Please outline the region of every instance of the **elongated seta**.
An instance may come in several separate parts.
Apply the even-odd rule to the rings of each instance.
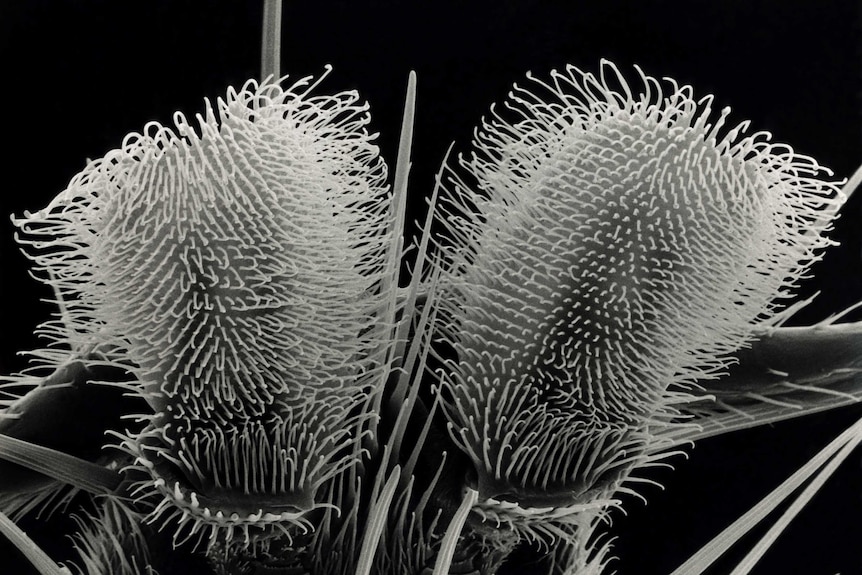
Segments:
[[[279,522],[303,523],[298,517],[316,505],[317,487],[347,466],[368,412],[369,397],[386,376],[386,355],[392,325],[385,325],[383,310],[393,298],[390,278],[398,260],[389,255],[394,235],[386,168],[368,131],[368,107],[351,91],[330,96],[309,94],[317,86],[303,79],[284,91],[276,84],[249,82],[206,108],[194,126],[177,112],[172,128],[150,122],[142,133],[127,136],[122,147],[89,164],[46,209],[17,221],[39,269],[65,299],[67,324],[58,337],[74,349],[98,347],[137,376],[135,388],[155,410],[147,431],[124,442],[152,478],[140,488],[142,498],[156,492],[162,499],[152,517],[176,518],[188,528],[177,530],[179,539],[211,526],[247,537],[249,528]]]
[[[747,122],[726,128],[727,108],[715,117],[710,96],[696,101],[691,88],[636,73],[637,83],[629,84],[613,64],[603,61],[598,77],[571,67],[545,81],[530,78],[530,88],[516,86],[505,103],[476,129],[473,151],[449,174],[444,268],[441,336],[457,356],[441,387],[454,438],[471,457],[477,470],[480,499],[518,500],[522,505],[553,506],[584,503],[613,490],[652,443],[656,427],[669,424],[690,383],[717,376],[727,366],[726,354],[746,344],[755,328],[767,324],[808,266],[830,242],[823,237],[843,199],[836,184],[821,179],[831,173],[762,132],[746,136]]]

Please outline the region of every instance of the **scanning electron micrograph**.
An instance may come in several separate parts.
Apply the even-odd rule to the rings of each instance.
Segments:
[[[850,1],[825,8],[812,0],[789,12],[778,1],[716,2],[455,3],[230,2],[66,3],[41,0],[2,10],[8,140],[0,287],[0,575],[518,575],[862,573],[862,409],[862,11]]]

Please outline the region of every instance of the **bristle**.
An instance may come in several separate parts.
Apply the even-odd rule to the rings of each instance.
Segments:
[[[554,552],[551,573],[562,575],[601,575],[608,572],[608,565],[615,558],[610,554],[613,540],[596,528],[607,522],[607,514],[586,514],[579,523],[566,526]]]
[[[354,94],[300,97],[276,86],[248,84],[207,110],[197,132],[177,114],[175,131],[154,123],[126,138],[122,148],[89,165],[47,209],[17,222],[34,248],[36,264],[52,273],[60,290],[76,295],[69,303],[70,315],[79,321],[73,331],[123,341],[147,381],[159,387],[167,403],[181,403],[186,410],[221,419],[259,413],[278,396],[297,396],[304,389],[351,387],[364,366],[355,363],[377,344],[379,326],[370,322],[383,300],[374,290],[384,269],[383,255],[388,242],[386,170],[365,129],[368,117]]]
[[[121,501],[112,497],[103,497],[95,503],[97,507],[94,513],[88,513],[73,516],[79,528],[73,540],[82,564],[76,571],[82,575],[149,575],[154,573],[151,567],[149,551],[141,525],[143,518],[129,508]]]
[[[178,520],[185,536],[247,537],[256,516],[261,524],[306,525],[302,514],[321,505],[315,498],[321,485],[354,463],[358,450],[348,448],[361,440],[370,402],[387,380],[396,312],[380,313],[395,297],[398,254],[391,253],[401,229],[394,223],[386,168],[368,130],[368,106],[352,91],[331,96],[310,94],[318,83],[306,78],[283,90],[277,83],[248,83],[205,107],[195,126],[177,112],[172,128],[153,123],[124,139],[122,147],[89,164],[46,209],[15,221],[39,275],[63,297],[64,317],[42,328],[58,347],[110,350],[104,361],[130,368],[137,380],[127,386],[146,399],[154,411],[148,432],[126,436],[124,448],[152,478],[140,484],[139,496],[163,498],[150,520]]]
[[[473,154],[449,170],[443,208],[447,233],[439,243],[448,260],[442,275],[440,338],[458,354],[453,373],[444,379],[443,394],[455,438],[476,464],[483,498],[503,493],[537,496],[550,492],[576,496],[603,481],[613,485],[638,459],[652,439],[646,422],[668,422],[687,385],[719,375],[728,363],[727,354],[749,340],[757,326],[767,322],[827,241],[823,236],[843,199],[836,184],[821,179],[830,172],[761,133],[743,137],[748,123],[725,129],[728,110],[712,115],[710,98],[694,100],[692,88],[638,74],[638,83],[630,85],[613,64],[603,62],[599,77],[570,68],[543,81],[531,79],[531,89],[518,86],[476,131]]]

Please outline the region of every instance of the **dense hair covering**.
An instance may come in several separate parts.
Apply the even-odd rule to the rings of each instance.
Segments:
[[[598,76],[570,67],[542,81],[529,76],[530,88],[516,87],[475,132],[472,155],[462,156],[445,178],[444,223],[440,336],[456,355],[441,385],[453,436],[477,467],[480,497],[553,503],[555,494],[573,504],[596,497],[595,488],[612,492],[648,450],[658,426],[670,425],[693,382],[718,375],[728,365],[728,353],[746,344],[755,328],[769,324],[806,268],[830,242],[823,236],[841,203],[838,186],[823,179],[829,172],[762,132],[744,136],[748,123],[726,129],[727,108],[714,117],[711,96],[695,101],[691,88],[637,73],[636,82],[630,85],[612,63],[603,62]]]
[[[46,209],[18,220],[24,241],[42,274],[61,296],[65,317],[44,329],[63,345],[100,352],[111,361],[129,367],[138,379],[135,388],[156,410],[145,433],[127,439],[126,446],[153,476],[140,492],[159,492],[164,499],[154,514],[176,517],[193,532],[207,523],[248,534],[248,526],[293,519],[313,505],[317,487],[351,463],[343,448],[357,442],[368,413],[367,400],[386,373],[384,357],[391,326],[381,325],[381,310],[391,298],[389,249],[392,231],[387,170],[367,129],[368,108],[353,91],[330,96],[309,94],[317,85],[305,79],[284,90],[273,82],[250,82],[205,107],[195,126],[177,112],[172,129],[154,122],[124,140],[122,147],[89,164]]]

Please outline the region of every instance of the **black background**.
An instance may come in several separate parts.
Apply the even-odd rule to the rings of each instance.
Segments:
[[[308,1],[284,3],[282,70],[294,77],[321,73],[326,63],[335,67],[321,90],[357,89],[369,100],[383,155],[393,164],[408,70],[418,71],[419,88],[412,188],[416,217],[447,147],[453,140],[464,151],[474,125],[529,69],[539,76],[570,63],[594,71],[603,56],[625,69],[636,63],[651,75],[672,77],[694,87],[696,95],[716,94],[716,108],[732,106],[732,120],[750,119],[754,130],[764,130],[834,170],[837,178],[849,177],[862,160],[862,9],[857,1],[532,1],[444,0],[433,2]],[[37,346],[31,331],[52,309],[39,301],[51,294],[27,275],[27,262],[18,252],[7,215],[42,208],[84,165],[86,158],[97,158],[152,119],[168,124],[175,109],[192,116],[203,102],[259,74],[260,2],[71,0],[14,2],[0,1],[0,137],[3,141],[0,203],[0,374],[25,367],[17,352]],[[675,472],[655,475],[667,489],[645,488],[648,505],[628,500],[628,516],[615,519],[617,570],[622,574],[666,574],[812,455],[862,412],[852,409],[703,442],[694,449],[689,460],[677,459]],[[754,573],[862,574],[862,470],[858,453],[851,458],[757,568]],[[813,322],[862,298],[862,193],[848,204],[833,236],[843,245],[830,251],[801,292],[823,294],[797,321]],[[24,573],[7,544],[0,546],[0,573]],[[528,560],[510,572],[532,573]]]

